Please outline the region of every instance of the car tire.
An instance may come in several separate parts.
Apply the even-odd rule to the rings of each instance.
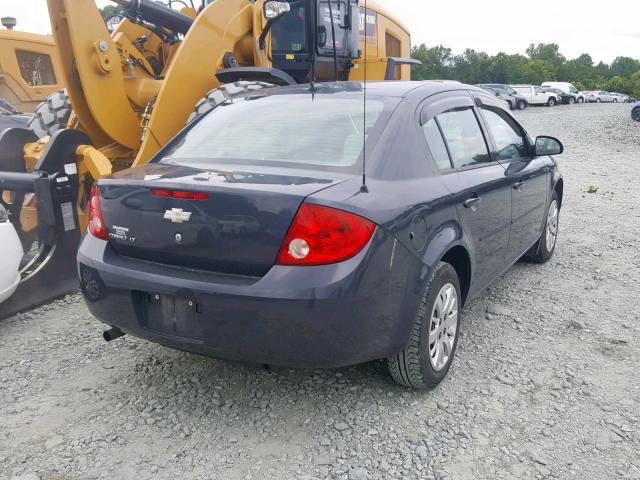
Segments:
[[[526,101],[522,100],[521,100],[519,101],[518,101],[516,106],[518,110],[524,110],[526,109],[528,105]]]
[[[403,351],[387,360],[388,369],[393,379],[400,385],[415,389],[433,389],[446,377],[455,355],[460,329],[462,299],[459,281],[456,271],[449,263],[439,262],[433,270],[429,278],[415,316],[409,343]]]
[[[615,97],[613,100],[613,103],[618,103],[618,101]]]
[[[631,115],[632,119],[636,121],[640,122],[640,107],[637,107],[632,110]]]
[[[601,103],[601,99],[599,98],[598,97],[595,101],[595,103]]]
[[[556,99],[552,98],[549,98],[547,104],[547,106],[552,107],[556,105]]]
[[[571,96],[568,100],[568,104],[571,105],[575,104],[576,103],[576,99],[572,97]]]
[[[27,124],[27,128],[31,129],[40,138],[53,135],[54,133],[67,127],[68,122],[72,112],[72,108],[66,88],[50,95],[41,103],[36,108],[32,117]]]
[[[524,255],[523,259],[528,262],[541,264],[545,263],[551,259],[555,251],[559,229],[560,207],[561,207],[558,195],[556,191],[554,191],[545,217],[544,230],[540,238],[532,248]]]
[[[580,104],[584,103],[585,102],[584,98],[580,97],[577,99],[577,103]]]
[[[196,118],[215,108],[233,97],[245,94],[258,90],[275,87],[275,85],[270,83],[255,81],[240,81],[233,83],[225,84],[208,92],[206,96],[201,99],[196,103],[194,111],[188,118],[187,124]]]

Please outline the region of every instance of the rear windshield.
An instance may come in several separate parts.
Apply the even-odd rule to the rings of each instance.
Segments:
[[[298,93],[260,96],[234,100],[220,106],[208,114],[165,152],[161,161],[204,168],[213,163],[282,165],[287,164],[297,167],[319,167],[349,170],[360,162],[366,130],[367,151],[371,151],[375,143],[400,99],[368,95],[366,107],[366,122],[364,115],[363,95],[359,93],[327,94]]]

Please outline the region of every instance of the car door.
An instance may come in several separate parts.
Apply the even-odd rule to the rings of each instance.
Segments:
[[[506,177],[504,168],[492,158],[472,97],[466,92],[442,94],[440,101],[431,97],[421,114],[421,121],[430,149],[446,152],[446,157],[438,162],[444,184],[452,194],[460,222],[470,242],[473,272],[471,290],[475,291],[487,285],[504,268],[511,224],[511,180]],[[445,150],[434,145],[438,138],[442,138]]]
[[[535,100],[534,103],[539,104],[546,104],[548,100],[549,94],[546,92],[540,87],[532,87],[533,89],[533,95]]]
[[[487,130],[494,158],[506,168],[506,175],[511,185],[512,221],[508,249],[507,262],[511,263],[522,255],[539,239],[548,201],[551,165],[547,157],[536,158],[532,154],[533,149],[523,128],[508,112],[483,103],[479,108]]]

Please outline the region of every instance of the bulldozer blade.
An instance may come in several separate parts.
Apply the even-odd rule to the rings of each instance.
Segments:
[[[84,133],[74,130],[62,130],[53,134],[32,173],[19,165],[18,158],[23,146],[20,141],[31,138],[24,129],[9,129],[0,133],[0,201],[8,212],[10,220],[21,237],[22,232],[20,214],[24,206],[22,201],[26,194],[34,194],[37,202],[37,241],[23,258],[20,268],[21,280],[15,293],[4,302],[0,303],[0,319],[38,306],[79,288],[75,259],[81,236],[76,205],[79,188],[79,183],[75,153],[79,145],[89,144],[89,139]],[[9,192],[14,196],[11,203],[3,201],[3,192]]]

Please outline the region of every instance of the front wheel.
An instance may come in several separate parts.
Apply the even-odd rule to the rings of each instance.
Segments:
[[[599,98],[598,98],[594,101],[597,103],[601,103],[601,99]]]
[[[580,97],[577,99],[577,103],[581,104],[585,102],[584,98]]]
[[[517,102],[517,109],[520,110],[525,110],[527,107],[528,106],[526,101],[522,100],[521,100]]]
[[[536,244],[525,254],[524,259],[534,263],[545,263],[551,259],[555,250],[559,228],[560,204],[558,194],[554,191],[546,216],[545,227],[540,238]]]
[[[549,98],[547,104],[547,106],[552,107],[556,105],[556,103],[557,103],[555,98]]]
[[[447,375],[455,354],[459,334],[462,303],[460,285],[456,271],[449,263],[439,262],[431,274],[416,313],[409,343],[401,353],[387,360],[389,372],[395,381],[401,385],[416,389],[430,389],[436,387]]]
[[[632,110],[631,116],[633,120],[638,121],[640,122],[640,107],[637,107]]]
[[[194,112],[189,117],[187,123],[191,123],[190,122],[231,99],[231,98],[244,95],[259,90],[275,87],[275,85],[269,83],[257,81],[240,81],[233,83],[225,84],[208,92],[206,96],[199,100],[195,106]]]
[[[614,98],[613,101],[613,103],[618,103],[618,100]]]

